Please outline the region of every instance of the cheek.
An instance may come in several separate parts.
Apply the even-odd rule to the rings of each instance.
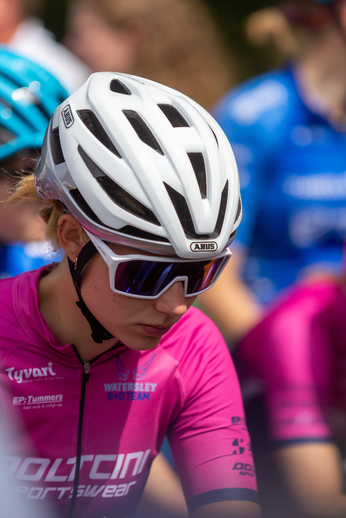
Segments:
[[[188,310],[193,304],[196,301],[197,297],[197,296],[193,297],[190,297],[186,298],[186,304]]]

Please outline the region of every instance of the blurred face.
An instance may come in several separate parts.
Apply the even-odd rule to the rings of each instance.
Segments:
[[[81,285],[83,299],[90,310],[103,326],[120,341],[130,348],[138,350],[148,350],[157,346],[161,338],[185,313],[197,297],[185,298],[182,282],[176,282],[157,299],[138,299],[115,293],[110,289],[108,267],[98,252],[91,260],[83,277]],[[139,253],[137,251],[128,247],[108,243],[109,247],[118,255]]]
[[[125,29],[112,27],[86,2],[78,2],[71,7],[68,17],[67,24],[67,32],[64,43],[83,61],[88,65],[93,72],[104,71],[115,71],[123,73],[131,73],[136,59],[136,45],[134,39],[134,35],[129,31]]]

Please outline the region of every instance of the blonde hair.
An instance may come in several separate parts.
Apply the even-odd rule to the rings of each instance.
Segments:
[[[23,176],[18,180],[13,188],[7,203],[13,205],[27,205],[36,206],[39,214],[46,224],[45,236],[55,249],[60,249],[61,247],[57,232],[57,228],[58,222],[64,211],[64,205],[58,200],[45,200],[39,197],[36,190],[34,180],[34,173]]]
[[[89,6],[107,23],[112,26],[125,28],[137,23],[142,24],[146,29],[146,38],[140,49],[140,54],[135,69],[128,72],[158,82],[176,89],[191,97],[208,110],[235,82],[230,56],[220,37],[219,32],[206,7],[200,0],[73,0],[74,4],[82,8],[85,4]]]

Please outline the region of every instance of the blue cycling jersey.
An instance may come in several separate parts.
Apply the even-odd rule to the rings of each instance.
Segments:
[[[0,245],[0,279],[15,276],[26,271],[37,269],[54,261],[57,261],[61,259],[61,252],[54,252],[48,244],[44,241],[34,241],[36,242],[19,243],[8,245]]]
[[[300,94],[294,71],[288,70],[271,72],[248,81],[227,95],[217,106],[214,115],[230,140],[236,156],[241,180],[244,214],[235,243],[245,247],[247,256],[243,274],[245,280],[261,302],[268,302],[279,291],[298,279],[303,269],[309,266],[339,270],[342,263],[342,248],[346,233],[346,132],[333,128],[327,120],[307,107]]]

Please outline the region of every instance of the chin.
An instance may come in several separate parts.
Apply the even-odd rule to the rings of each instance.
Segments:
[[[144,351],[154,349],[159,344],[160,340],[161,339],[155,338],[156,339],[152,338],[151,339],[141,340],[131,340],[131,339],[125,342],[126,341],[122,342],[128,347],[134,350],[140,351]]]

